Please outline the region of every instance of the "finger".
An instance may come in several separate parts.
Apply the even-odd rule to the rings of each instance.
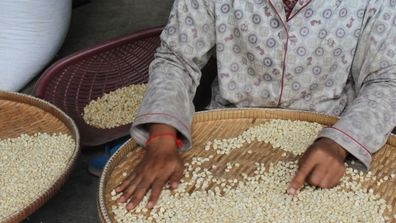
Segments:
[[[122,196],[117,200],[121,203],[122,203],[126,202],[129,198],[130,200],[130,198],[134,192],[137,186],[140,182],[141,181],[137,179],[133,181],[132,181],[124,191],[123,189],[123,193]]]
[[[183,176],[183,169],[179,170],[178,170],[173,173],[169,180],[171,189],[173,189],[177,188],[179,184],[181,179]]]
[[[150,209],[152,209],[155,205],[156,204],[161,193],[166,183],[166,181],[164,180],[158,180],[154,182],[151,189],[151,193],[147,204],[146,207]]]
[[[345,164],[340,170],[337,175],[336,178],[337,179],[338,179],[337,185],[344,176],[346,171],[346,169]]]
[[[337,169],[337,171],[331,172],[325,176],[319,186],[322,188],[330,188],[335,186],[339,183],[345,172],[344,169]]]
[[[135,174],[132,174],[131,176],[126,179],[119,185],[115,188],[115,191],[118,193],[124,191],[130,184],[134,179],[135,178]]]
[[[328,175],[324,177],[317,186],[324,189],[324,188],[328,188],[332,187],[335,181],[334,178],[334,176],[330,175]]]
[[[150,181],[146,181],[142,183],[141,183],[135,187],[135,189],[132,197],[126,207],[128,211],[133,209],[140,203],[144,196],[150,188],[151,184],[151,182]]]
[[[320,166],[316,166],[311,172],[306,179],[306,182],[311,185],[323,188],[322,186],[326,184],[328,184],[327,183],[329,179],[327,178],[331,175],[330,174],[327,169],[319,165]]]
[[[299,189],[303,186],[307,178],[315,167],[315,163],[313,162],[304,162],[300,164],[300,166],[292,180],[289,184],[288,188],[287,189],[287,193],[293,195],[297,193]]]

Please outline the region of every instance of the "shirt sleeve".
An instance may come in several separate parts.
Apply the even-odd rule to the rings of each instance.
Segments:
[[[318,137],[327,137],[332,139],[342,146],[352,155],[359,160],[369,169],[372,158],[372,154],[379,150],[386,142],[389,135],[396,124],[395,120],[396,108],[396,15],[395,6],[388,1],[384,1],[383,5],[380,7],[374,5],[366,10],[368,15],[362,28],[359,42],[356,49],[355,56],[351,69],[356,94],[356,98],[350,104],[343,113],[340,118],[333,126],[323,129]]]
[[[135,139],[138,144],[143,145],[148,137],[148,132],[145,126],[149,123],[161,123],[170,125],[177,129],[182,138],[184,144],[182,149],[187,149],[191,147],[191,123],[194,110],[193,99],[201,77],[201,70],[210,58],[212,50],[215,44],[214,5],[213,1],[187,0],[176,0],[171,11],[169,18],[168,23],[161,34],[161,44],[156,51],[155,58],[150,65],[148,86],[142,103],[139,109],[131,129],[131,136]]]

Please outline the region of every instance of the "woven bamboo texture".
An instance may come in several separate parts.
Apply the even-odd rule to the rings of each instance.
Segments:
[[[129,134],[130,123],[110,129],[101,129],[87,124],[82,117],[84,107],[93,100],[103,96],[104,94],[129,85],[142,83],[146,83],[148,79],[148,71],[149,63],[153,60],[155,49],[160,45],[160,39],[159,37],[162,27],[157,27],[137,32],[130,35],[112,40],[87,49],[82,50],[58,61],[44,71],[37,83],[34,90],[35,96],[43,99],[57,106],[72,118],[80,130],[81,144],[85,146],[97,146]]]
[[[12,138],[20,136],[22,133],[29,134],[33,134],[38,132],[45,133],[62,133],[71,135],[75,141],[75,148],[73,154],[67,162],[66,168],[56,181],[44,192],[22,209],[4,219],[0,219],[0,222],[4,223],[19,222],[21,221],[33,213],[52,197],[61,187],[65,182],[68,177],[79,152],[79,133],[76,126],[71,118],[70,118],[63,112],[51,104],[43,100],[23,94],[0,91],[0,139]]]
[[[249,144],[228,155],[217,155],[213,150],[205,151],[204,147],[207,141],[226,138],[235,137],[242,133],[245,130],[249,128],[273,119],[280,119],[299,120],[319,123],[325,125],[332,125],[337,119],[334,117],[315,113],[296,111],[273,109],[229,109],[227,110],[217,110],[201,112],[196,113],[193,120],[192,131],[193,145],[192,149],[182,154],[184,160],[190,162],[193,156],[207,157],[213,154],[217,167],[214,171],[212,168],[213,163],[208,163],[207,168],[211,170],[215,176],[239,176],[241,172],[249,173],[254,171],[254,162],[259,161],[267,164],[279,161],[291,161],[299,158],[290,153],[283,157],[284,151],[279,149],[273,149],[271,145],[257,142]],[[111,211],[111,207],[114,203],[111,199],[111,192],[124,178],[122,173],[131,171],[142,155],[142,151],[134,141],[130,140],[123,145],[111,159],[107,164],[100,180],[98,206],[101,222],[114,222],[114,217]],[[396,137],[392,135],[385,146],[375,155],[372,163],[371,172],[379,178],[396,172]],[[375,182],[369,182],[365,187],[372,188],[392,205],[396,206],[396,178],[377,187]],[[226,163],[232,160],[236,161],[242,165],[238,168],[233,169],[230,173],[224,173]],[[251,150],[251,154],[245,152]]]

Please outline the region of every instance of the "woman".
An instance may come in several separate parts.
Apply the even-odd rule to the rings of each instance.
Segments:
[[[212,87],[213,97],[208,109],[236,107],[272,107],[305,110],[340,116],[340,120],[330,127],[323,129],[316,140],[307,150],[300,160],[298,171],[286,191],[294,195],[305,182],[325,189],[337,185],[345,172],[344,160],[349,154],[369,168],[371,157],[385,142],[395,123],[396,97],[396,68],[395,64],[396,40],[396,1],[382,0],[345,1],[339,0],[326,1],[316,0],[283,1],[279,0],[247,0],[243,1],[225,0],[176,0],[167,25],[161,36],[162,42],[150,67],[149,85],[143,102],[131,130],[131,135],[146,151],[141,161],[133,172],[115,191],[123,192],[120,203],[129,200],[127,208],[133,210],[150,188],[151,193],[147,207],[153,208],[164,185],[169,182],[172,188],[176,188],[183,173],[183,164],[177,151],[188,149],[191,145],[190,127],[194,110],[192,100],[201,77],[200,70],[214,53],[218,62],[218,76]]]

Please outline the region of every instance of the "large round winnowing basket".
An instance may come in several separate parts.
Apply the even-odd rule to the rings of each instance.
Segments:
[[[65,161],[65,167],[62,171],[62,173],[55,181],[50,183],[52,185],[44,191],[40,192],[38,196],[28,204],[14,213],[0,220],[1,223],[20,222],[38,209],[54,195],[55,195],[65,182],[69,175],[75,162],[79,152],[79,133],[77,128],[72,119],[59,109],[46,101],[30,96],[24,94],[0,91],[0,139],[13,138],[20,136],[22,134],[27,134],[31,135],[37,133],[61,133],[71,135],[75,142],[73,152],[69,159]]]
[[[279,119],[298,120],[319,123],[323,125],[331,125],[336,122],[337,118],[332,116],[309,112],[275,109],[247,108],[245,109],[236,109],[216,110],[200,112],[196,113],[193,120],[192,129],[193,144],[192,149],[182,154],[184,160],[189,160],[193,157],[208,157],[211,155],[216,155],[213,150],[205,151],[204,147],[207,141],[228,138],[237,136],[245,130],[249,128],[273,119]],[[98,196],[98,209],[100,220],[106,223],[115,222],[114,215],[111,211],[111,206],[115,204],[111,197],[111,192],[124,178],[123,173],[131,171],[141,156],[142,152],[134,140],[129,140],[113,155],[103,171],[100,181]],[[256,161],[267,163],[281,161],[291,161],[299,158],[290,153],[285,156],[285,152],[281,150],[274,150],[271,145],[262,143],[252,143],[233,153],[216,158],[216,164],[218,167],[214,172],[220,169],[219,166],[225,166],[228,161],[237,159],[241,166]],[[374,155],[372,165],[370,171],[379,178],[396,172],[396,136],[391,135],[382,149]],[[396,206],[396,178],[377,186],[375,181],[363,185],[372,188],[379,194],[391,205]],[[240,167],[251,172],[255,169]],[[247,154],[245,150],[251,150],[253,154]],[[208,164],[209,168],[212,164]],[[235,172],[233,174],[239,174]]]

